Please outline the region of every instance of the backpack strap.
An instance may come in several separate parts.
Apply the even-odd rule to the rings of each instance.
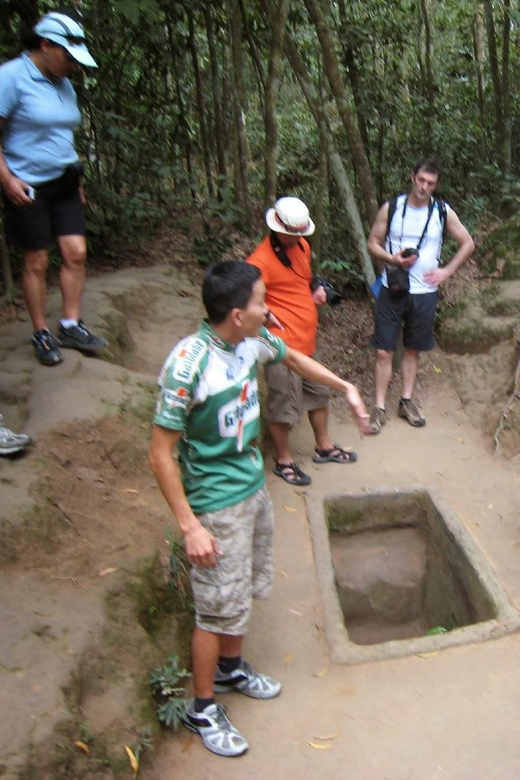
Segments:
[[[385,237],[385,242],[389,235],[391,226],[391,223],[397,207],[397,203],[400,196],[398,195],[389,200],[388,204],[387,227]]]
[[[438,209],[439,213],[439,219],[442,231],[441,240],[439,250],[439,256],[438,260],[440,261],[442,252],[443,244],[446,239],[447,233],[447,212],[446,201],[439,196],[434,197],[434,202]]]

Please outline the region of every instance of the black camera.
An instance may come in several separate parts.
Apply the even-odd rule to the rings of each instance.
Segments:
[[[329,281],[322,277],[318,276],[314,276],[310,285],[311,290],[314,292],[320,286],[324,289],[327,303],[332,307],[336,306],[342,301],[343,297],[333,287]]]
[[[402,256],[403,258],[407,258],[416,255],[418,256],[419,252],[416,248],[407,248],[402,251]]]

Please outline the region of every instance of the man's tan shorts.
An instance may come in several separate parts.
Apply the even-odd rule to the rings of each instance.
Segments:
[[[265,365],[265,371],[267,390],[267,408],[266,419],[271,422],[285,423],[293,425],[299,421],[304,411],[309,411],[328,407],[330,392],[326,386],[308,381],[290,370],[281,363]]]
[[[273,562],[273,536],[274,520],[272,503],[265,486],[247,499],[224,509],[198,515],[199,522],[217,539],[222,551],[215,569],[192,566],[191,580],[196,610],[195,618],[197,627],[213,633],[241,636],[247,633],[253,598],[268,598],[271,592],[274,571]]]

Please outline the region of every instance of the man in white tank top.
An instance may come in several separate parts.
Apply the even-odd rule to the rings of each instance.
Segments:
[[[403,355],[401,364],[402,394],[397,415],[416,428],[427,424],[412,399],[420,352],[434,349],[433,327],[439,287],[471,256],[474,250],[474,243],[469,233],[451,207],[445,203],[445,212],[433,195],[440,179],[440,168],[434,160],[424,159],[417,163],[411,175],[411,188],[408,194],[399,196],[389,225],[389,201],[382,206],[371,230],[367,245],[370,255],[385,267],[382,276],[382,286],[376,305],[375,328],[371,343],[376,348],[375,379],[375,404],[370,418],[373,432],[378,434],[386,421],[386,395],[392,374],[392,364],[400,333],[403,328]],[[460,246],[447,265],[440,267],[444,222],[446,230]],[[404,284],[392,278],[404,270]],[[408,286],[408,290],[397,289]]]

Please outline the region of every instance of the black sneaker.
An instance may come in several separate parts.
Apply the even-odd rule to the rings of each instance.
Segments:
[[[108,343],[106,339],[95,335],[90,332],[82,320],[80,319],[77,324],[66,328],[60,323],[58,333],[58,344],[64,348],[76,349],[87,354],[94,353],[107,347]]]
[[[63,359],[61,352],[50,332],[45,329],[41,329],[34,332],[32,336],[32,343],[34,347],[37,358],[42,365],[51,366],[61,363]]]

